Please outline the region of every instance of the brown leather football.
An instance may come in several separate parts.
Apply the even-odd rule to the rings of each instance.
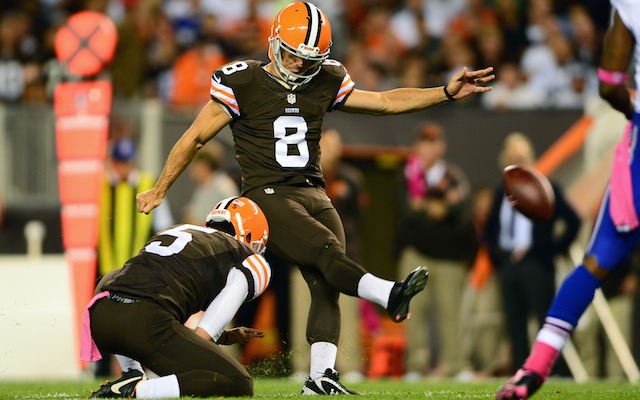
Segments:
[[[533,220],[547,220],[551,218],[555,209],[555,197],[552,186],[547,178],[539,172],[531,168],[515,165],[510,165],[503,170],[503,188],[511,203],[517,210],[527,217]]]

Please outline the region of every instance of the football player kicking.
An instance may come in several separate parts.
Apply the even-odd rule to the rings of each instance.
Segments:
[[[605,36],[603,53],[598,74],[600,82],[600,95],[630,120],[621,142],[617,146],[611,178],[603,200],[590,242],[583,261],[564,281],[555,297],[543,326],[537,336],[530,354],[521,368],[497,393],[496,398],[500,400],[515,399],[527,399],[544,383],[569,336],[576,326],[581,316],[592,301],[596,290],[607,275],[626,261],[640,240],[637,215],[640,208],[640,146],[636,146],[640,116],[640,96],[636,96],[634,105],[625,86],[629,64],[635,51],[635,65],[640,64],[640,2],[632,0],[612,0],[614,15],[612,24]],[[640,87],[640,71],[636,67],[635,80],[636,87]]]
[[[407,319],[410,299],[425,288],[428,270],[420,266],[401,282],[382,280],[345,256],[345,235],[339,216],[326,195],[323,176],[319,165],[321,128],[324,114],[332,110],[379,115],[397,114],[420,110],[491,89],[483,85],[494,79],[491,68],[471,72],[464,68],[444,86],[429,88],[402,88],[384,92],[372,92],[355,89],[349,74],[340,62],[328,59],[332,42],[330,22],[324,12],[308,1],[286,5],[276,16],[269,41],[269,64],[249,60],[232,62],[214,71],[210,89],[211,98],[171,150],[161,175],[152,189],[137,195],[138,211],[147,213],[160,204],[171,185],[190,162],[197,150],[229,123],[233,133],[236,156],[241,168],[243,195],[255,201],[262,209],[270,222],[271,230],[269,249],[278,257],[298,266],[310,289],[311,303],[307,325],[307,339],[311,346],[310,374],[302,389],[303,394],[350,394],[338,380],[335,365],[340,327],[339,293],[366,299],[385,307],[392,319],[397,322]]]
[[[87,362],[101,359],[100,351],[116,354],[124,375],[114,382],[107,382],[90,395],[94,398],[175,398],[183,396],[207,397],[212,396],[253,396],[253,381],[243,366],[218,346],[242,342],[254,337],[263,337],[262,332],[244,327],[224,330],[242,304],[257,297],[264,292],[270,281],[271,268],[262,256],[268,237],[267,220],[258,206],[251,200],[243,197],[234,197],[221,201],[207,216],[205,226],[178,225],[153,236],[143,249],[120,269],[107,274],[98,285],[97,294],[88,305],[83,319],[81,358]],[[206,310],[196,329],[192,330],[183,325],[189,316],[201,310]],[[161,377],[145,380],[142,365]]]

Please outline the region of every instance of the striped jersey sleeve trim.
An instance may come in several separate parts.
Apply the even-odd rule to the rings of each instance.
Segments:
[[[212,78],[211,81],[210,91],[210,95],[228,107],[232,112],[234,116],[239,116],[240,112],[239,108],[233,89],[227,86],[217,82]]]
[[[271,271],[270,267],[264,258],[258,254],[254,254],[245,259],[242,264],[244,267],[250,271],[254,281],[254,290],[255,292],[253,298],[260,296],[266,289],[270,281],[271,275]]]
[[[336,98],[333,104],[333,107],[342,102],[346,97],[354,89],[355,83],[351,79],[350,75],[347,73],[344,78],[336,96]]]

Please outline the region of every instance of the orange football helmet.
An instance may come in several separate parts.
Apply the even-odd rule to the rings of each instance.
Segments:
[[[234,236],[237,240],[249,246],[257,253],[262,254],[265,250],[269,232],[268,224],[265,216],[259,206],[251,200],[245,197],[230,197],[219,202],[212,210],[206,218],[205,226],[219,230]]]
[[[299,85],[309,82],[320,70],[320,64],[329,57],[331,42],[331,26],[325,13],[313,4],[308,2],[297,2],[288,5],[281,10],[276,17],[271,29],[271,34],[269,40],[269,58],[275,62],[275,69],[282,79],[288,83]],[[282,49],[296,56],[306,60],[315,61],[303,74],[296,74],[285,68],[282,62]]]

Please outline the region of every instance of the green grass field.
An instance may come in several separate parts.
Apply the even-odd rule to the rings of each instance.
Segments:
[[[415,399],[492,399],[495,391],[503,381],[494,380],[477,383],[463,383],[448,381],[409,383],[391,380],[381,380],[349,385],[349,388],[359,391],[362,399],[402,400]],[[615,382],[594,382],[579,384],[569,381],[557,381],[551,380],[535,395],[533,399],[582,400],[595,400],[640,399],[640,385]],[[95,381],[49,382],[0,382],[0,399],[84,399],[99,383]],[[255,378],[255,399],[302,399],[300,392],[301,384],[284,379],[275,379]]]

